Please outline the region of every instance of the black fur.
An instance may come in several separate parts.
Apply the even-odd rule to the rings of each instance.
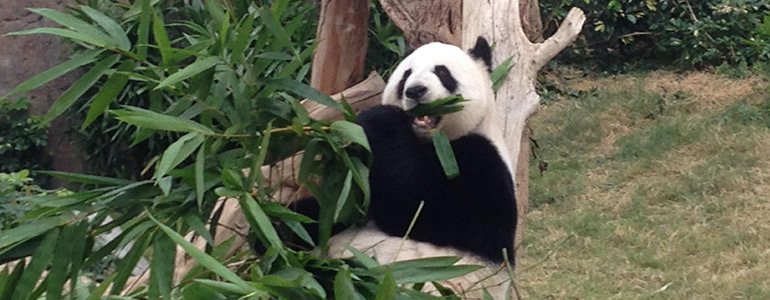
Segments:
[[[364,128],[373,152],[374,160],[370,170],[371,204],[369,214],[379,229],[392,236],[404,236],[421,200],[425,202],[424,207],[408,237],[415,240],[427,242],[440,246],[447,246],[470,252],[498,263],[503,261],[502,249],[507,248],[509,257],[513,258],[513,234],[515,230],[517,214],[514,199],[514,188],[511,175],[496,149],[487,138],[479,135],[467,135],[451,142],[461,174],[455,179],[447,179],[437,158],[431,142],[420,138],[414,132],[410,117],[400,108],[393,106],[376,106],[361,112],[356,121]]]
[[[457,89],[458,83],[457,81],[447,67],[443,65],[439,65],[435,67],[433,72],[437,75],[442,84],[450,93],[454,93]]]
[[[492,60],[491,49],[486,39],[480,36],[479,36],[475,45],[469,52],[469,53],[473,58],[482,60],[485,64],[489,72],[493,71],[492,70]]]
[[[398,99],[402,99],[404,93],[405,85],[406,81],[411,74],[412,71],[413,70],[409,69],[404,72],[403,76],[399,82],[397,88],[397,97]]]

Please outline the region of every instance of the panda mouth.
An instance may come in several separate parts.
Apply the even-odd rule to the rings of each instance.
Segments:
[[[428,116],[424,116],[420,117],[415,117],[413,120],[413,125],[419,128],[428,129],[435,129],[438,125],[441,120],[441,116],[432,117]]]

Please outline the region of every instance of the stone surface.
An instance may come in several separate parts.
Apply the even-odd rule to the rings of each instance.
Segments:
[[[39,27],[52,27],[56,24],[31,12],[26,8],[46,8],[61,9],[66,5],[74,2],[70,0],[0,0],[0,75],[0,96],[4,95],[19,84],[39,73],[57,65],[68,58],[67,47],[58,38],[48,35],[8,36],[2,36],[10,32],[31,29]],[[72,136],[73,122],[62,118],[58,118],[52,122],[49,132],[49,138],[48,155],[40,159],[48,160],[51,167],[56,170],[74,172],[82,171],[82,163]],[[79,72],[75,71],[24,95],[30,99],[30,111],[37,115],[46,113],[53,103],[78,76]]]

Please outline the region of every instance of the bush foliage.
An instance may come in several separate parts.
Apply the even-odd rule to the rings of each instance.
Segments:
[[[673,65],[685,69],[711,66],[768,64],[770,58],[770,3],[763,0],[614,0],[608,1],[586,0],[540,0],[547,28],[552,31],[570,7],[577,6],[585,11],[589,19],[583,32],[584,39],[580,39],[574,47],[561,56],[563,61],[584,65],[587,59],[603,69],[614,70],[637,66],[652,67]]]
[[[28,108],[28,99],[22,98],[14,101],[7,99],[0,99],[0,173],[16,172],[26,169],[34,169],[41,168],[39,162],[42,154],[47,143],[47,125],[42,122],[37,118],[29,115]]]
[[[112,130],[114,144],[129,136],[133,145],[152,144],[139,159],[117,156],[115,161],[146,172],[141,178],[121,178],[51,172],[45,173],[83,185],[75,193],[38,193],[13,199],[25,209],[0,231],[0,264],[26,255],[32,259],[0,272],[0,299],[83,299],[98,299],[104,293],[119,294],[141,257],[151,258],[149,284],[120,299],[321,299],[400,298],[433,299],[401,284],[438,281],[475,271],[477,267],[455,265],[457,258],[441,258],[381,265],[361,254],[354,260],[325,259],[310,252],[292,249],[278,236],[277,225],[288,228],[312,245],[302,223],[319,222],[319,248],[324,249],[334,223],[351,224],[360,221],[369,204],[368,167],[371,157],[363,130],[352,122],[356,115],[347,104],[338,102],[304,84],[313,47],[312,34],[299,29],[308,26],[306,12],[312,1],[207,1],[94,0],[62,12],[46,9],[31,10],[63,26],[59,28],[39,28],[12,34],[51,34],[65,38],[79,47],[69,60],[22,83],[6,97],[33,89],[84,65],[89,70],[65,92],[42,119],[46,122],[68,111],[79,110],[85,115],[82,130]],[[321,203],[320,219],[316,222],[272,201],[273,185],[257,170],[301,151],[305,151],[297,181]],[[232,258],[224,257],[229,241],[215,246],[213,233],[219,217],[212,213],[215,202],[223,196],[239,202],[250,226],[249,243],[258,242],[268,248],[263,256],[246,249]],[[303,97],[343,112],[346,120],[333,122],[312,120],[299,102]],[[113,271],[101,282],[82,280],[88,271],[128,245],[132,245]],[[181,282],[172,282],[177,245],[199,263]],[[199,250],[183,238],[189,234],[196,234],[208,242],[206,250]],[[102,234],[117,228],[123,233],[103,246],[96,242]]]

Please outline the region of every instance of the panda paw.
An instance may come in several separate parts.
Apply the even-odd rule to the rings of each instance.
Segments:
[[[412,132],[411,119],[404,110],[396,106],[390,105],[378,105],[369,108],[361,112],[356,119],[356,123],[363,127],[366,132],[367,136],[385,134],[396,134],[408,132]]]

